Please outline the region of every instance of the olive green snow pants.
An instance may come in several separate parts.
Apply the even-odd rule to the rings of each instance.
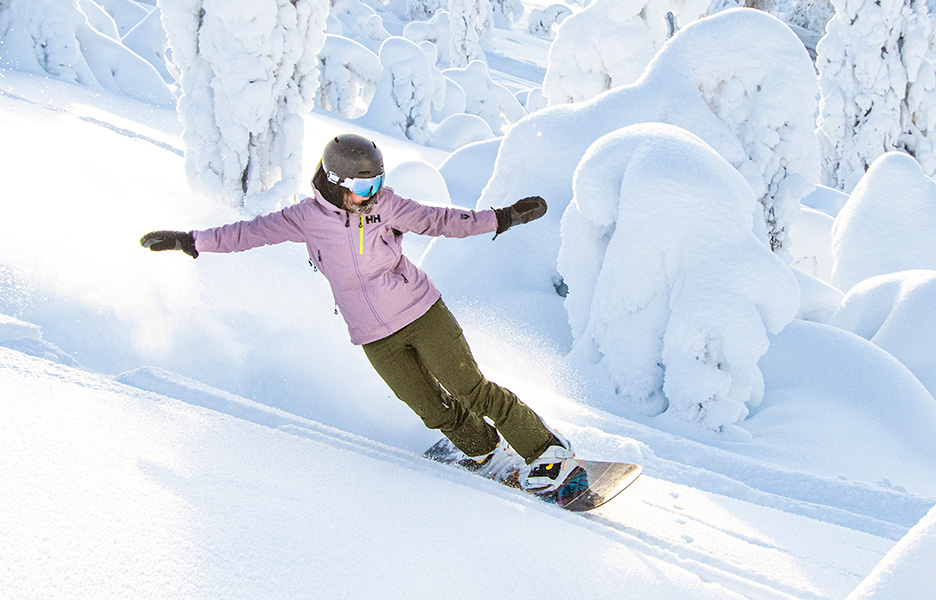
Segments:
[[[510,391],[484,378],[473,357],[458,323],[440,298],[423,316],[394,334],[363,346],[366,356],[380,375],[398,397],[420,416],[427,427],[439,430],[467,455],[475,457],[484,455],[495,449],[498,442],[497,431],[527,461],[540,455],[552,441],[552,434],[539,417]],[[494,428],[482,418],[487,416],[494,424]]]

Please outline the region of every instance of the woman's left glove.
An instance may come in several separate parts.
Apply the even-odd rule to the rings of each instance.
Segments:
[[[193,232],[163,231],[156,231],[145,234],[141,239],[140,243],[144,248],[148,248],[153,251],[180,250],[193,258],[197,258],[199,254],[195,247],[195,242]]]
[[[495,236],[504,232],[515,225],[527,223],[543,216],[547,210],[547,206],[545,200],[539,196],[525,197],[508,207],[494,209],[497,219],[497,228]]]

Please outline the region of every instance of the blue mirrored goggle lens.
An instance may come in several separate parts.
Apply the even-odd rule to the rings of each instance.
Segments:
[[[340,185],[350,190],[355,194],[362,197],[368,198],[376,194],[382,186],[384,179],[384,173],[371,178],[361,178],[345,179]]]

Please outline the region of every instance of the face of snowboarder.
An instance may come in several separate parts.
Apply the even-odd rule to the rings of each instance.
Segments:
[[[369,212],[373,208],[377,201],[377,193],[369,196],[361,196],[349,190],[344,193],[343,202],[344,208],[353,214],[364,214]]]

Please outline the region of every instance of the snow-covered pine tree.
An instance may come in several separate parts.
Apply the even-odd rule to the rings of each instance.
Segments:
[[[550,38],[554,38],[556,34],[556,30],[559,24],[574,13],[565,5],[554,4],[542,9],[532,9],[528,18],[528,22],[527,31],[534,35]]]
[[[450,66],[450,37],[451,31],[448,10],[439,10],[432,18],[426,21],[414,21],[409,23],[404,27],[402,36],[412,41],[418,45],[424,42],[430,42],[436,46],[437,56],[436,63],[441,69]]]
[[[494,22],[495,26],[504,29],[510,29],[513,23],[521,17],[524,11],[524,7],[520,0],[492,0],[492,6]]]
[[[438,10],[447,6],[447,0],[391,0],[386,6],[388,10],[407,20],[416,21],[427,20],[434,16]]]
[[[491,0],[449,0],[448,8],[451,32],[450,41],[451,66],[455,68],[462,68],[468,65],[472,60],[485,60],[484,51],[492,48],[494,19]]]
[[[551,105],[585,101],[609,89],[633,82],[639,77],[665,38],[658,45],[654,44],[653,33],[641,15],[642,3],[620,3],[615,0],[595,0],[588,8],[565,19],[550,48],[547,69],[543,84],[543,91]]]
[[[319,80],[320,84],[316,94],[316,105],[320,108],[338,113],[349,118],[357,117],[365,111],[373,96],[382,70],[378,56],[359,43],[349,38],[335,35],[327,35],[325,44],[318,56],[320,67]]]
[[[158,0],[174,61],[179,69],[182,92],[178,110],[184,126],[183,140],[186,146],[186,172],[194,188],[254,213],[273,209],[278,201],[297,192],[302,165],[303,108],[312,104],[318,84],[316,55],[323,45],[329,0]]]
[[[928,175],[936,174],[936,162],[933,155],[933,142],[928,138],[936,117],[936,80],[931,62],[927,58],[932,28],[924,0],[834,0],[836,15],[829,21],[826,34],[817,46],[817,64],[821,94],[818,127],[822,156],[823,183],[836,188],[850,190],[876,157],[893,150],[903,150],[916,157]]]
[[[444,102],[446,83],[442,72],[434,66],[435,56],[431,57],[419,46],[404,37],[390,37],[382,45],[378,54],[382,71],[366,114],[355,121],[361,126],[392,135],[405,137],[419,143],[426,143],[429,138],[429,128],[433,106],[441,108]]]
[[[495,133],[502,133],[508,126],[524,117],[527,113],[517,99],[507,88],[494,82],[490,75],[487,64],[481,61],[473,61],[463,69],[446,69],[442,74],[464,90],[466,101],[464,112],[479,116],[487,122]]]

